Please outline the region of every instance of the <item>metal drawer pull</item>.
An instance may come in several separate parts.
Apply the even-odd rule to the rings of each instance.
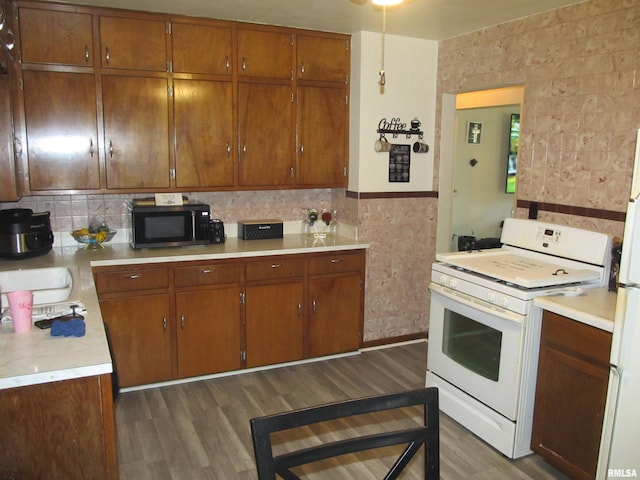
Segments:
[[[181,329],[184,330],[185,326],[185,319],[184,315],[181,315]]]
[[[315,300],[313,300],[312,303],[312,309],[313,313],[316,313],[317,311],[317,305]]]
[[[231,146],[229,142],[227,142],[226,147],[227,153],[227,157],[230,157],[231,151]]]
[[[272,263],[271,268],[275,269],[280,268],[283,266],[280,264],[273,264]]]
[[[88,63],[89,61],[89,52],[88,45],[85,45],[85,49],[84,53],[85,63]]]
[[[112,157],[113,157],[113,145],[111,139],[109,142],[109,156]]]
[[[107,46],[105,49],[105,56],[106,64],[109,65],[110,60],[110,56],[109,49]]]
[[[344,260],[340,259],[331,259],[331,263],[340,263]]]
[[[244,56],[242,59],[242,68],[243,74],[246,70],[246,59]]]
[[[92,159],[93,157],[95,152],[92,139],[90,139],[90,145],[89,152]]]
[[[298,315],[300,316],[302,313],[302,304],[300,303],[298,303]]]
[[[163,330],[166,331],[167,327],[167,319],[165,315],[163,318]]]
[[[207,274],[215,272],[216,269],[214,268],[212,269],[203,269],[200,273]]]
[[[229,56],[226,56],[226,70],[229,71],[230,69],[230,60]]]
[[[136,279],[141,278],[141,275],[136,274],[132,274],[130,275],[126,275],[125,278],[132,279]]]

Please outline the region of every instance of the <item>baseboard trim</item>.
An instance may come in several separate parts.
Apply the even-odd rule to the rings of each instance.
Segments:
[[[367,349],[379,348],[383,348],[392,346],[396,346],[403,343],[413,343],[421,341],[426,341],[427,337],[427,332],[419,332],[419,333],[379,339],[363,342],[360,350],[363,351]]]

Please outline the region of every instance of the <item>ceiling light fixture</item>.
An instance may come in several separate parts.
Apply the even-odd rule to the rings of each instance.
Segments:
[[[385,63],[385,45],[386,23],[386,7],[401,4],[404,0],[372,0],[372,4],[382,6],[382,37],[381,60],[381,68],[379,72],[379,85],[381,86],[381,90],[383,89],[386,83],[386,76],[384,67]]]

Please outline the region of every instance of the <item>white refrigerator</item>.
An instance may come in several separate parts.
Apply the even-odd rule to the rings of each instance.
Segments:
[[[611,368],[597,473],[596,479],[640,478],[640,449],[637,444],[640,439],[640,129],[637,140],[631,194],[627,209],[627,214],[624,231],[617,298],[610,360]]]

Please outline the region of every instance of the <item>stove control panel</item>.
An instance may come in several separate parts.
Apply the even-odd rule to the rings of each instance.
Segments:
[[[432,282],[436,283],[442,286],[465,294],[505,310],[525,315],[527,311],[527,302],[504,293],[477,284],[477,283],[442,272],[432,271]]]

